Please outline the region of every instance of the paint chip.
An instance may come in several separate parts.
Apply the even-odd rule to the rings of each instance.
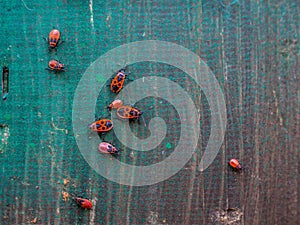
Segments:
[[[64,201],[66,202],[68,200],[69,196],[70,196],[68,192],[63,192],[65,191],[62,192],[63,200]]]
[[[31,223],[36,224],[38,220],[38,218],[36,216],[32,221],[31,219]]]
[[[64,186],[69,185],[67,184],[71,181],[69,179],[65,179],[63,180]]]

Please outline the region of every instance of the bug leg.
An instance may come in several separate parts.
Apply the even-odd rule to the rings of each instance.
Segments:
[[[103,114],[99,116],[95,121],[101,120],[103,118]]]
[[[103,135],[106,133],[98,131],[97,131],[99,137],[103,140]]]
[[[112,154],[112,156],[116,157],[120,156],[120,150],[117,151]]]
[[[48,48],[48,52],[51,53],[52,51],[57,52],[56,48],[53,48],[49,46]]]
[[[116,153],[117,156],[120,156],[121,155],[121,151],[123,150],[119,149],[118,150]]]
[[[110,109],[109,104],[106,100],[106,109],[109,111],[111,111],[111,107]]]

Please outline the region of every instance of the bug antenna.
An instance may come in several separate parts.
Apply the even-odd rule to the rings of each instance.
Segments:
[[[99,117],[94,121],[97,121],[101,119],[102,117],[103,119],[103,114],[101,114],[100,117]]]
[[[106,109],[109,111],[111,111],[110,105],[106,100]]]

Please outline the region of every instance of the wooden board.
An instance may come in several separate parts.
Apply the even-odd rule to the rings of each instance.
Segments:
[[[5,139],[0,145],[1,184],[0,189],[0,212],[1,224],[215,224],[296,224],[299,220],[298,190],[299,176],[299,110],[299,5],[298,1],[287,0],[276,3],[272,1],[224,1],[157,1],[59,1],[24,1],[1,2],[1,58],[10,69],[10,92],[6,101],[0,103],[0,124],[7,124],[9,129],[0,126],[0,136]],[[93,61],[108,51],[123,44],[142,40],[163,40],[181,45],[199,55],[212,70],[224,93],[227,113],[227,127],[224,142],[216,158],[209,168],[202,172],[197,169],[209,136],[210,117],[208,104],[203,93],[196,87],[194,82],[183,74],[181,78],[172,74],[177,69],[169,70],[163,65],[145,63],[131,66],[131,79],[155,75],[172,79],[189,91],[201,115],[201,135],[196,153],[183,169],[171,178],[155,185],[139,187],[127,186],[114,183],[97,174],[84,159],[77,146],[72,128],[72,107],[75,90],[84,72]],[[164,159],[164,152],[170,153],[180,134],[176,112],[171,106],[161,107],[160,101],[148,100],[138,106],[143,110],[147,122],[154,116],[163,116],[170,129],[170,137],[149,156],[134,152],[124,146],[110,133],[106,138],[124,149],[120,160],[126,163],[155,163]],[[62,190],[94,200],[94,209],[90,211],[82,210],[69,200],[63,201]],[[59,29],[65,42],[55,51],[49,53],[43,37],[47,37],[53,26]],[[99,93],[95,118],[106,111],[104,107],[116,96],[107,88]],[[49,73],[45,69],[51,58],[58,59],[66,65],[67,72],[58,74]],[[227,165],[230,158],[238,158],[244,168],[240,174],[230,170]],[[148,131],[133,123],[132,128],[142,136]],[[64,184],[64,179],[68,179],[70,183]]]

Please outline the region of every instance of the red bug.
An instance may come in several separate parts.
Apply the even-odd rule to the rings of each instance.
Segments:
[[[59,45],[61,34],[60,36],[60,31],[56,29],[53,29],[49,34],[48,39],[49,49],[53,49],[58,46],[58,43]]]
[[[113,125],[112,120],[106,119],[100,119],[96,121],[91,124],[90,127],[91,130],[103,133],[110,131],[113,127]]]
[[[117,110],[117,114],[120,118],[127,119],[137,119],[142,115],[142,111],[141,113],[138,109],[128,106],[120,106]]]
[[[229,164],[232,168],[237,170],[241,170],[242,168],[238,160],[236,159],[231,159],[229,162]]]
[[[125,71],[125,69],[121,69],[116,75],[111,82],[110,87],[111,91],[115,93],[119,93],[123,87],[126,76]]]
[[[117,109],[122,106],[123,102],[121,100],[117,99],[115,100],[108,106],[107,107],[109,110],[113,109]]]
[[[119,150],[111,144],[106,142],[101,142],[98,147],[98,150],[103,153],[108,154],[118,154],[119,152]]]
[[[72,199],[82,208],[87,209],[91,209],[93,206],[92,202],[89,200],[84,198],[78,197],[73,197]]]
[[[46,68],[46,69],[57,72],[63,71],[67,71],[63,68],[65,68],[64,64],[63,64],[60,62],[56,60],[50,60],[48,64],[48,68]]]
[[[123,119],[129,119],[129,121],[132,121],[140,118],[140,116],[143,120],[144,125],[146,128],[146,124],[143,117],[142,116],[143,113],[137,109],[130,106],[121,106],[117,109],[117,113],[118,117],[122,118]]]

